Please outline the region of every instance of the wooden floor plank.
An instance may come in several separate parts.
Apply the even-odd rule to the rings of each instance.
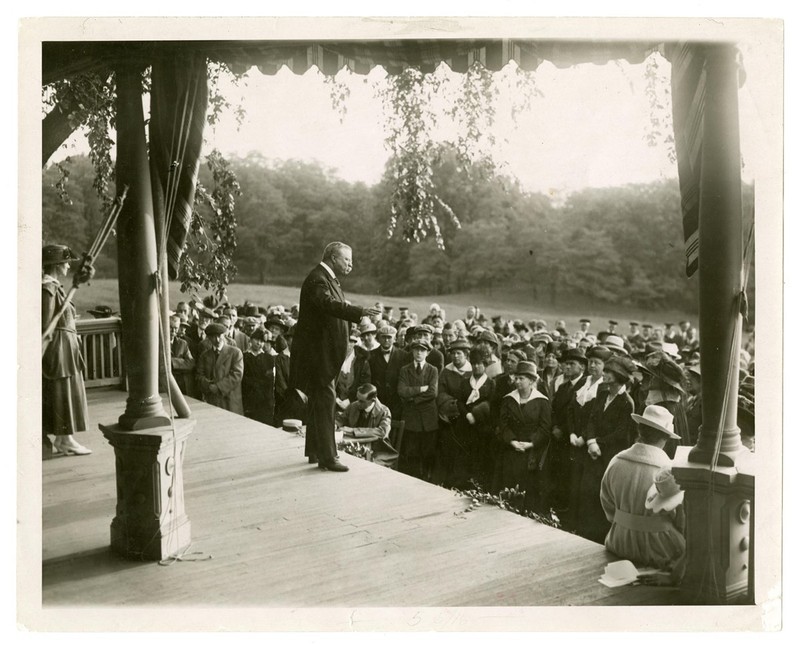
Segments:
[[[43,462],[42,598],[44,607],[71,604],[108,607],[147,604],[280,607],[547,606],[674,603],[672,592],[647,588],[608,589],[596,581],[611,558],[601,546],[495,507],[484,506],[465,514],[467,498],[345,454],[341,459],[351,467],[349,474],[327,473],[305,463],[302,438],[190,400],[197,426],[187,443],[184,466],[185,507],[192,524],[193,542],[187,560],[166,565],[126,561],[109,552],[109,530],[116,504],[114,453],[98,430],[79,439],[95,451],[88,457],[63,457]],[[90,391],[91,418],[112,424],[125,408],[125,393],[113,390]]]

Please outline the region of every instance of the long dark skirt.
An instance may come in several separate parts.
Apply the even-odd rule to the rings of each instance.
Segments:
[[[511,489],[518,487],[519,492],[525,491],[527,484],[529,455],[528,451],[521,452],[516,450],[509,445],[504,444],[498,456],[495,489],[500,490],[507,488]]]
[[[88,408],[82,374],[78,372],[70,377],[55,379],[42,378],[42,426],[43,434],[66,435],[86,431],[88,424]]]

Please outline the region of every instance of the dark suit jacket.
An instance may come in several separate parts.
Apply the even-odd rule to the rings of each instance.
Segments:
[[[574,399],[576,391],[582,386],[585,381],[585,375],[582,375],[574,385],[568,380],[562,383],[556,392],[552,400],[552,419],[553,425],[561,428],[567,441],[573,425],[570,413],[570,407]]]
[[[211,348],[202,353],[196,365],[196,383],[203,395],[205,401],[211,404],[241,415],[244,413],[242,400],[241,383],[244,371],[243,356],[240,350],[233,346],[224,344],[217,358]],[[216,386],[218,392],[211,392],[211,384]]]
[[[339,283],[322,266],[318,265],[308,275],[301,288],[299,307],[299,318],[294,330],[290,367],[290,386],[307,393],[310,387],[320,387],[332,382],[338,374],[347,352],[349,322],[357,322],[364,316],[364,310],[360,307],[347,304]]]
[[[393,346],[390,355],[388,362],[383,358],[381,347],[371,351],[369,361],[371,382],[376,386],[378,399],[389,407],[394,418],[399,418],[400,412],[400,399],[397,392],[397,388],[400,370],[403,365],[408,363],[408,355],[405,351]]]
[[[421,374],[417,374],[414,362],[402,367],[400,371],[398,383],[398,394],[402,402],[402,417],[405,422],[405,432],[426,432],[438,430],[438,418],[436,401],[438,390],[438,372],[435,367],[427,363],[423,365]],[[428,385],[428,390],[424,392],[420,391],[421,386]]]
[[[595,438],[601,450],[601,459],[607,465],[612,457],[630,446],[630,438],[634,433],[634,422],[630,416],[634,409],[633,401],[627,392],[617,395],[604,411],[604,407],[610,393],[606,390],[599,390],[596,398],[586,405],[591,406],[588,423],[584,437],[588,441]]]

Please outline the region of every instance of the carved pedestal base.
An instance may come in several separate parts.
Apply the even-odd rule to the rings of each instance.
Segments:
[[[746,450],[736,455],[734,466],[718,467],[713,471],[706,465],[688,462],[690,447],[680,447],[671,466],[676,480],[685,492],[684,504],[686,515],[687,564],[682,587],[691,600],[709,604],[724,604],[730,602],[750,602],[753,591],[753,519],[755,459],[753,454]]]
[[[184,511],[182,468],[186,440],[197,421],[189,419],[176,419],[174,434],[171,428],[148,429],[125,431],[117,424],[99,427],[115,450],[116,462],[117,500],[116,515],[111,524],[111,549],[128,559],[160,560],[180,553],[191,544],[190,522]]]

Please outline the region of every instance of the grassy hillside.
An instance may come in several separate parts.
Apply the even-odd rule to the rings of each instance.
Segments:
[[[577,329],[579,318],[587,317],[593,320],[593,330],[603,330],[609,317],[619,321],[621,331],[627,333],[627,324],[630,319],[659,326],[666,322],[676,323],[683,319],[697,320],[696,313],[677,311],[645,311],[629,307],[622,303],[618,305],[593,305],[577,302],[557,307],[535,302],[523,292],[510,290],[494,291],[490,294],[466,293],[443,296],[423,296],[398,298],[386,297],[376,294],[358,294],[348,292],[346,280],[343,286],[349,299],[355,304],[368,305],[377,301],[396,307],[407,306],[422,317],[426,314],[432,302],[436,302],[446,310],[448,320],[463,317],[467,306],[476,303],[487,316],[500,314],[507,318],[527,320],[542,318],[552,327],[557,319],[564,319],[569,330]],[[228,299],[236,305],[246,300],[265,306],[272,304],[290,305],[299,302],[299,285],[295,287],[248,284],[233,284],[229,286]],[[98,305],[109,305],[116,311],[119,307],[117,281],[112,279],[98,279],[78,290],[75,299],[76,308],[82,317],[91,317],[86,311]],[[173,306],[179,301],[188,299],[187,295],[180,292],[178,283],[170,283],[170,301]]]

